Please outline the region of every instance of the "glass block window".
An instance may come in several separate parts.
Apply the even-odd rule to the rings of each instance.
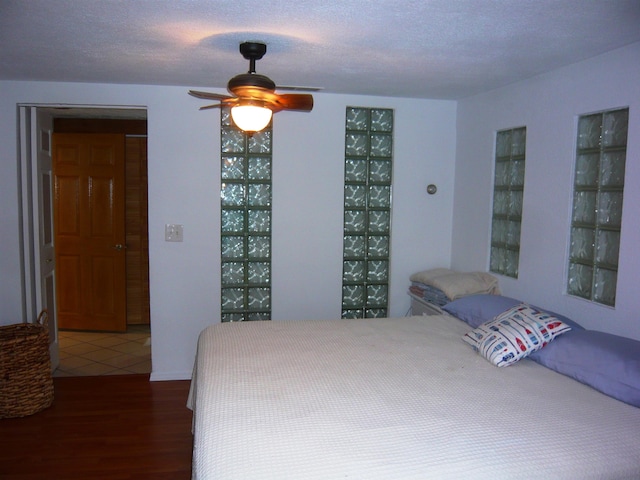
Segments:
[[[250,136],[235,126],[230,115],[230,109],[224,107],[221,111],[221,212],[221,316],[222,322],[254,320],[269,320],[271,316],[271,225],[272,185],[271,181],[272,163],[272,129],[270,125],[265,129]]]
[[[497,132],[496,136],[494,189],[491,234],[490,271],[514,278],[518,278],[521,221],[522,217],[525,168],[526,134],[526,126]]]
[[[393,124],[393,109],[346,107],[344,211],[342,310],[342,318],[371,318],[387,316],[388,301],[391,205],[392,195]]]
[[[628,108],[581,116],[578,121],[577,143],[569,259],[567,290],[569,294],[610,306],[615,306],[618,261],[621,227],[628,121]]]

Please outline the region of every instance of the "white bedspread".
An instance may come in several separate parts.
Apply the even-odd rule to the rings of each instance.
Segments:
[[[211,326],[200,335],[189,406],[194,410],[193,478],[198,480],[321,479],[535,479],[640,479],[640,410],[527,360],[506,368],[496,368],[476,354],[459,338],[470,328],[449,315],[385,319],[321,321],[227,323]]]

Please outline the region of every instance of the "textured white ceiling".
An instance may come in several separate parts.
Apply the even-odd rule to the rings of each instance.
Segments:
[[[261,0],[0,0],[0,79],[170,85],[225,88],[229,78],[248,69],[248,62],[237,52],[240,41],[261,40],[268,44],[267,55],[257,63],[257,72],[271,77],[277,84],[324,87],[326,92],[424,98],[456,99],[495,88],[640,41],[640,0]]]

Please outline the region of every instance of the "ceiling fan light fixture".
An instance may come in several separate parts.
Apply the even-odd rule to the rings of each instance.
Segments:
[[[257,132],[262,130],[270,123],[272,116],[272,110],[262,105],[258,105],[253,102],[241,102],[241,103],[231,108],[231,115],[237,127],[246,132]]]

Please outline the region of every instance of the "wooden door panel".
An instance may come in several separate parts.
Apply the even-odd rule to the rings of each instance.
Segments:
[[[55,187],[56,195],[54,200],[55,220],[55,227],[56,235],[63,235],[80,236],[80,205],[79,203],[81,191],[80,180],[76,177],[67,177],[59,174],[55,179]]]
[[[96,240],[100,238],[110,241],[113,237],[118,235],[118,227],[115,223],[116,219],[114,217],[115,202],[114,181],[112,177],[102,177],[92,176],[89,180],[89,199],[90,205],[89,212],[90,236]]]
[[[126,312],[125,255],[124,250],[115,247],[125,243],[124,190],[124,134],[54,134],[54,166],[55,182],[54,211],[56,238],[56,253],[60,258],[57,286],[60,299],[59,318],[60,328],[92,330],[126,331]]]
[[[68,255],[57,253],[57,280],[56,284],[57,298],[57,307],[59,315],[67,317],[75,314],[81,310],[81,299],[77,294],[81,287],[81,264],[80,255]]]

